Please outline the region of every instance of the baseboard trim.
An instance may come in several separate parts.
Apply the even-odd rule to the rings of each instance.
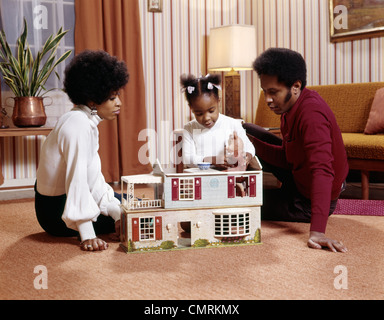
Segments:
[[[14,189],[4,190],[0,190],[0,201],[14,200],[25,199],[31,199],[35,197],[34,187],[29,187],[31,188]]]

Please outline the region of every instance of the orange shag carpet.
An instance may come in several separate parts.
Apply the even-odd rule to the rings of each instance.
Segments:
[[[102,252],[85,252],[80,250],[77,238],[55,238],[45,233],[40,227],[35,217],[33,200],[0,203],[0,300],[15,299],[58,299],[62,300],[75,299],[183,300],[224,300],[289,299],[384,299],[384,217],[376,216],[334,215],[330,217],[327,229],[327,235],[344,243],[349,250],[346,254],[310,249],[306,246],[309,224],[274,222],[262,222],[262,244],[253,246],[182,250],[166,252],[134,254],[126,254],[120,249],[119,244],[110,242],[109,250]],[[41,265],[46,271],[44,279],[38,278],[43,275]],[[44,281],[45,288],[40,288]]]

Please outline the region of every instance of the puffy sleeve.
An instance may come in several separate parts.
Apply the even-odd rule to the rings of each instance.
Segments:
[[[92,222],[96,221],[100,213],[112,217],[116,222],[120,217],[120,210],[119,202],[114,196],[114,191],[105,181],[101,171],[101,165],[98,153],[98,137],[97,128],[92,128],[87,119],[85,123],[80,119],[73,119],[73,122],[63,126],[58,137],[58,143],[61,154],[65,162],[65,187],[67,198],[66,203],[62,217],[68,228],[78,230],[82,241],[96,237]]]
[[[76,129],[76,134],[73,133],[74,125],[67,125],[62,127],[58,143],[64,160],[66,164],[65,181],[65,186],[67,198],[66,203],[62,217],[68,228],[78,230],[82,241],[96,237],[92,222],[95,221],[100,213],[100,209],[91,195],[88,184],[88,164],[91,153],[90,143],[91,139],[91,131],[89,126],[79,123]]]

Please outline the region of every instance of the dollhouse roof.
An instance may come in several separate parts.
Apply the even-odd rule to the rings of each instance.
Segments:
[[[135,175],[122,177],[122,179],[124,179],[126,183],[139,184],[156,184],[164,182],[161,176],[157,176],[150,174],[143,174],[141,175]]]
[[[153,166],[153,172],[150,174],[143,174],[139,175],[125,176],[121,177],[125,183],[136,184],[160,184],[164,182],[164,178],[171,177],[205,176],[213,175],[218,176],[226,176],[236,174],[248,174],[259,173],[256,171],[220,171],[212,169],[205,170],[201,170],[198,168],[189,168],[184,170],[184,173],[176,173],[174,168],[163,169],[158,159],[155,163]],[[261,170],[261,165],[256,157],[259,166],[259,170]]]

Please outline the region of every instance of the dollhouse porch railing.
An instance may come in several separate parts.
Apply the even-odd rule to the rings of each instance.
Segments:
[[[133,201],[133,208],[131,209],[140,209],[161,207],[162,206],[162,202],[159,198],[158,200],[137,200]]]

